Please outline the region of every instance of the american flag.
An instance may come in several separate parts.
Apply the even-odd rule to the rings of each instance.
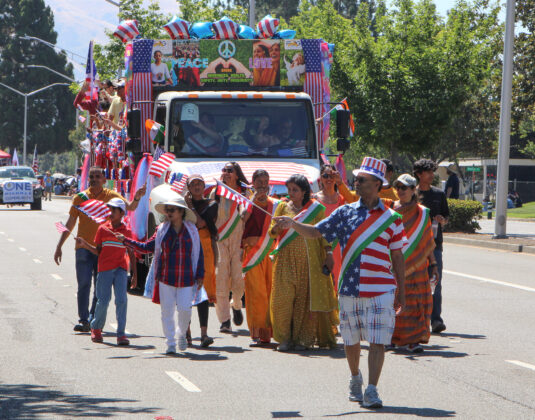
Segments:
[[[62,222],[56,222],[55,224],[56,228],[59,233],[68,232],[70,232]]]
[[[35,144],[33,159],[32,164],[32,169],[33,169],[35,173],[37,173],[39,169],[39,166],[37,154],[37,148]]]
[[[179,194],[183,193],[187,185],[188,179],[189,177],[185,174],[180,173],[176,173],[174,174],[173,175],[171,185],[171,189]]]
[[[306,72],[305,75],[304,90],[311,98],[313,103],[319,103],[323,102],[323,83],[321,53],[321,40],[317,39],[302,39],[301,43],[303,50],[305,61]],[[324,140],[322,135],[323,127],[323,122],[318,124],[317,134],[319,139],[320,149],[323,149]],[[316,119],[323,115],[324,106],[319,104],[314,106],[314,111]]]
[[[152,110],[152,95],[151,72],[151,60],[153,44],[153,40],[142,39],[133,41],[133,63],[132,70],[133,74],[132,97],[133,102],[146,101],[150,102],[135,104],[135,107],[141,110],[141,122],[151,118]],[[143,152],[149,152],[151,148],[148,134],[145,130],[141,130],[141,143]]]
[[[253,203],[247,198],[218,180],[217,181],[217,185],[216,194],[225,198],[236,202],[244,207],[246,211],[251,212],[252,210]]]
[[[175,155],[171,153],[167,152],[162,154],[158,159],[154,159],[149,169],[149,174],[160,178],[168,167],[169,167],[174,160],[175,159]]]
[[[97,71],[93,56],[93,41],[90,41],[88,52],[87,62],[86,67],[86,77],[85,81],[89,83],[90,89],[86,93],[86,99],[91,101],[92,97],[98,100],[98,94],[97,89],[95,85],[95,81],[97,78]]]
[[[107,205],[103,202],[95,199],[90,199],[77,206],[78,210],[79,210],[86,215],[96,222],[100,224],[105,222],[109,217],[111,215],[111,211]]]

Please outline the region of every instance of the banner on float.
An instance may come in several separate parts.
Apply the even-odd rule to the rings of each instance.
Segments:
[[[289,86],[302,87],[305,79],[305,63],[301,40],[279,40],[265,39],[263,40],[155,40],[153,45],[151,69],[153,86],[169,86],[193,88],[204,86],[226,86],[230,87],[251,86],[261,86],[270,87]]]
[[[8,181],[3,184],[3,203],[33,203],[33,192],[32,183],[27,181]]]

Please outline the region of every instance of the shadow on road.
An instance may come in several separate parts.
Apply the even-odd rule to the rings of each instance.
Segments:
[[[303,417],[300,413],[299,411],[284,411],[286,412],[281,411],[279,412],[272,412],[272,418],[298,418]]]
[[[123,414],[137,414],[142,415],[156,412],[159,408],[155,407],[128,407],[123,405],[130,403],[137,403],[138,400],[93,397],[66,393],[43,386],[27,384],[0,384],[0,419],[9,419],[22,418],[26,419],[43,418],[55,418],[61,416],[68,418],[79,417],[87,417],[91,418],[119,416]]]
[[[337,414],[325,415],[322,417],[339,417],[366,414],[375,414],[379,415],[384,414],[390,414],[411,415],[419,417],[440,418],[444,418],[455,417],[456,413],[455,411],[450,411],[431,408],[400,407],[390,406],[384,406],[382,409],[372,410],[363,409],[363,411],[356,411]]]
[[[316,348],[311,350],[301,351],[297,351],[291,350],[287,352],[288,354],[297,355],[304,357],[313,358],[322,358],[327,357],[335,359],[345,359],[345,352],[342,344],[338,344],[335,348],[331,349],[323,348]]]
[[[441,334],[440,332],[440,336],[445,337],[457,338],[474,339],[486,339],[487,337],[488,336],[477,334],[468,334],[450,333],[446,333],[442,332]]]

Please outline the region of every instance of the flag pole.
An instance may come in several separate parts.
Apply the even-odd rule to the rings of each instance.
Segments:
[[[243,197],[254,206],[266,214],[271,218],[272,216],[270,213],[261,207],[257,205],[252,201],[247,198],[240,193],[234,190],[227,185],[218,180],[214,178],[215,182],[216,180],[216,185],[222,184],[228,189],[234,193],[239,195]]]

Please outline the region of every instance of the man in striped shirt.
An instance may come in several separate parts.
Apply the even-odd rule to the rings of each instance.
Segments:
[[[340,325],[348,362],[352,375],[349,388],[349,400],[361,402],[366,408],[379,408],[383,406],[376,389],[384,360],[384,345],[390,344],[395,324],[395,315],[403,310],[405,304],[404,275],[404,261],[402,250],[407,241],[400,215],[390,209],[385,208],[378,195],[384,180],[385,163],[373,158],[365,158],[360,169],[355,172],[357,184],[357,194],[361,197],[359,201],[339,207],[329,216],[314,226],[301,224],[288,217],[275,218],[282,228],[292,228],[306,238],[325,237],[330,243],[338,238],[343,254],[339,285]],[[370,344],[368,361],[369,371],[369,384],[363,396],[362,389],[363,379],[359,370],[360,350],[360,340],[367,340]]]

